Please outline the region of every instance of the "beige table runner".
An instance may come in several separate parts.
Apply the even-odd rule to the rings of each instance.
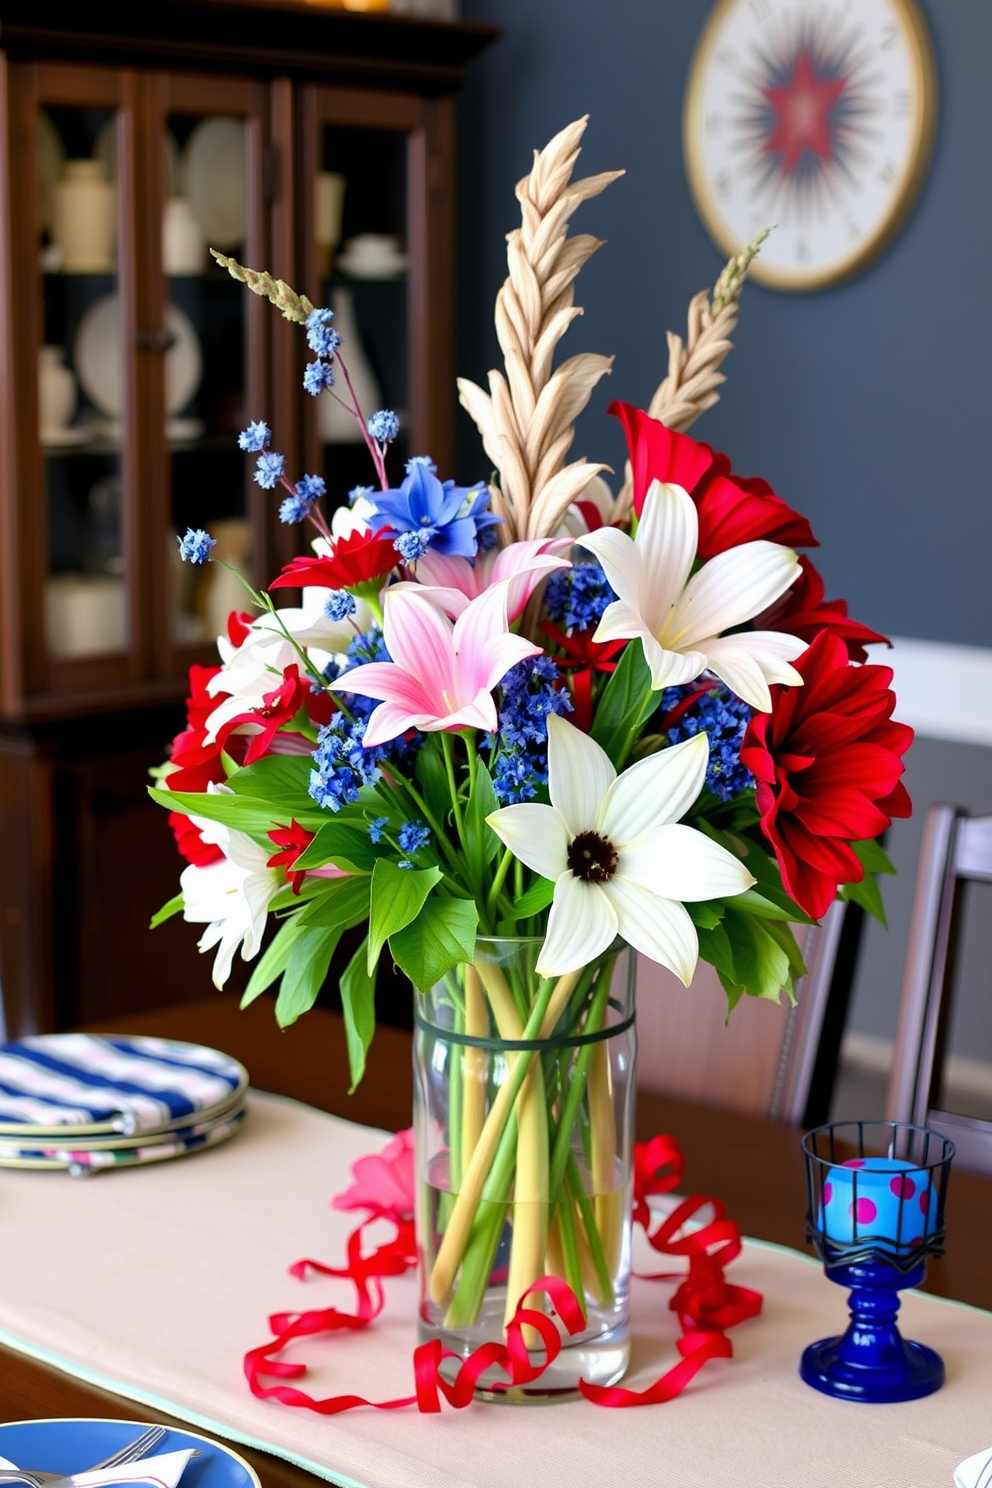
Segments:
[[[538,1408],[480,1405],[438,1416],[362,1410],[330,1418],[251,1398],[241,1369],[245,1350],[268,1341],[267,1314],[336,1304],[351,1310],[351,1287],[328,1279],[293,1280],[286,1267],[302,1256],[340,1265],[353,1217],[330,1210],[329,1198],[345,1186],[353,1159],[382,1145],[383,1135],[279,1098],[252,1093],[246,1127],[228,1146],[175,1162],[75,1181],[61,1173],[0,1171],[0,1341],[148,1405],[296,1462],[335,1483],[378,1488],[697,1488],[949,1488],[955,1463],[992,1442],[992,1314],[917,1294],[903,1295],[904,1333],[939,1349],[947,1364],[948,1384],[929,1399],[902,1405],[868,1406],[834,1401],[804,1386],[796,1371],[804,1344],[839,1330],[846,1319],[844,1296],[807,1257],[752,1242],[728,1274],[765,1294],[763,1315],[732,1330],[735,1359],[710,1363],[681,1396],[669,1404],[617,1412],[579,1401]],[[366,1333],[303,1343],[297,1356],[313,1366],[301,1386],[317,1397],[349,1390],[382,1400],[413,1393],[411,1356],[415,1341],[416,1283],[412,1275],[387,1281],[386,1312]],[[625,1384],[641,1390],[675,1360],[676,1322],[668,1309],[669,1285],[634,1283],[633,1366]],[[640,1269],[660,1269],[643,1244],[634,1259]]]

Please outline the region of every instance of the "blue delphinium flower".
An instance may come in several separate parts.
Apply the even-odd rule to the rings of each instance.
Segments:
[[[330,325],[334,318],[334,312],[327,308],[315,308],[310,313],[306,321],[307,341],[309,346],[319,358],[331,358],[342,340],[341,335]]]
[[[285,465],[285,456],[272,451],[264,451],[258,456],[254,478],[257,483],[264,489],[273,489],[284,473]]]
[[[382,445],[393,442],[398,437],[400,430],[400,423],[398,417],[393,411],[384,409],[376,412],[369,418],[367,424],[368,432],[375,441]]]
[[[405,821],[400,828],[397,840],[400,847],[403,851],[412,855],[428,844],[431,836],[430,831],[420,819]]]
[[[388,817],[384,816],[374,818],[369,822],[367,830],[372,843],[377,844],[381,841],[382,835],[382,830],[388,823]]]
[[[500,520],[487,510],[490,493],[480,484],[469,488],[456,486],[453,481],[440,482],[431,465],[423,456],[408,461],[406,477],[399,488],[374,493],[375,514],[368,519],[376,532],[387,525],[398,534],[416,532],[428,538],[430,548],[444,555],[472,558],[478,550],[480,532]]]
[[[499,706],[499,725],[497,734],[486,739],[492,750],[491,763],[494,789],[501,805],[534,799],[540,786],[547,783],[547,718],[550,713],[564,714],[572,709],[567,691],[557,688],[559,669],[550,657],[540,656],[519,663],[508,671],[501,683],[502,699]]]
[[[316,750],[312,756],[317,767],[310,772],[309,794],[320,806],[335,811],[357,799],[361,785],[374,785],[380,776],[379,765],[386,753],[385,747],[365,748],[362,742],[367,724],[364,718],[352,720],[339,711],[318,733]]]
[[[608,605],[615,601],[616,597],[600,565],[594,562],[582,562],[570,568],[554,572],[549,579],[545,593],[545,609],[551,621],[566,631],[584,631],[596,628]]]
[[[357,605],[354,596],[345,590],[331,591],[325,604],[325,613],[330,620],[337,622],[343,620],[356,613]]]
[[[333,387],[335,383],[335,378],[331,363],[317,360],[308,364],[304,371],[303,378],[304,389],[312,396],[316,397],[326,389]]]
[[[675,744],[704,731],[708,736],[710,749],[705,786],[725,803],[754,785],[754,778],[740,760],[740,751],[745,731],[753,710],[722,684],[718,684],[701,694],[667,731],[668,743]],[[661,708],[663,713],[673,710],[686,695],[686,688],[674,687],[663,690],[661,697]]]
[[[180,556],[183,561],[188,561],[194,564],[202,564],[208,560],[212,548],[216,546],[216,540],[203,529],[197,529],[187,528],[185,535],[181,537],[177,536]]]
[[[247,428],[239,434],[238,441],[239,446],[243,451],[256,453],[264,449],[271,437],[271,433],[267,424],[261,420],[256,422],[250,422]]]

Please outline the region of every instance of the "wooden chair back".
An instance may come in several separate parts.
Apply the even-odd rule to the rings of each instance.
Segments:
[[[640,956],[638,970],[638,1083],[646,1089],[798,1125],[815,1125],[827,1119],[861,927],[861,910],[835,901],[820,927],[809,927],[800,941],[808,971],[796,988],[796,1007],[745,997],[726,1021],[726,998],[713,967],[700,961],[692,984],[685,989],[671,973]]]
[[[969,880],[992,882],[992,817],[971,818],[959,807],[938,803],[928,810],[919,862],[886,1114],[889,1119],[908,1121],[935,1129],[956,1143],[956,1165],[992,1175],[992,1122],[940,1109],[941,1076],[949,1021],[955,952],[959,936],[962,886]]]

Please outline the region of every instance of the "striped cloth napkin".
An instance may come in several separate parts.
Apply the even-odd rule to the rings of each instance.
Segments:
[[[159,1131],[222,1108],[247,1087],[247,1076],[241,1064],[218,1051],[165,1039],[77,1034],[36,1035],[0,1045],[0,1122],[6,1126],[33,1127],[46,1131],[97,1126],[130,1135]]]

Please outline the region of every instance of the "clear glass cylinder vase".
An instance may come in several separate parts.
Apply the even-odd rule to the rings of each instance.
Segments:
[[[628,1363],[633,1139],[636,1050],[634,1019],[634,957],[621,940],[582,969],[551,979],[536,974],[541,938],[479,939],[473,964],[460,964],[415,1004],[414,1086],[421,1341],[437,1338],[461,1360],[485,1342],[504,1342],[506,1325],[529,1286],[549,1274],[566,1281],[582,1306],[585,1327],[572,1336],[558,1323],[563,1348],[541,1376],[529,1384],[506,1389],[506,1374],[495,1367],[480,1378],[477,1393],[492,1399],[553,1399],[575,1393],[579,1379],[606,1386],[622,1378]],[[544,1347],[532,1327],[522,1333],[533,1364],[546,1363]],[[546,1297],[533,1294],[525,1305],[550,1312]]]

